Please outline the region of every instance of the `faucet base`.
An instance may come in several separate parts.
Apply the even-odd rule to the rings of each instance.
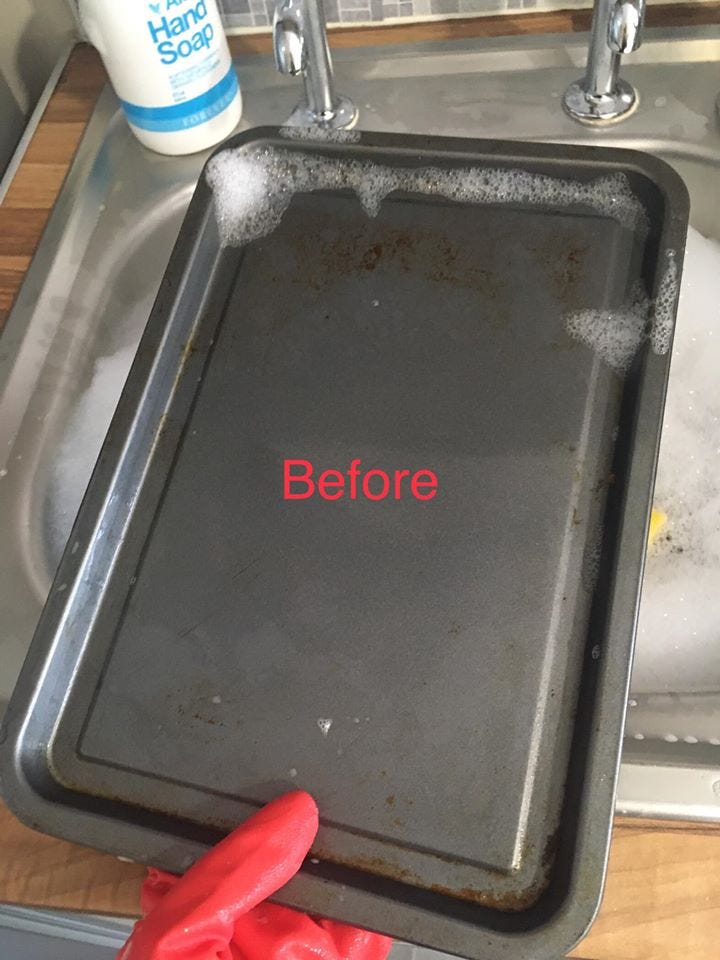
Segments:
[[[630,115],[637,107],[639,98],[634,88],[622,79],[617,79],[614,93],[597,96],[588,93],[584,78],[569,85],[563,96],[563,107],[568,115],[579,122],[590,125],[600,125],[619,121]]]
[[[342,95],[337,98],[333,111],[323,114],[318,114],[311,110],[306,100],[301,101],[297,106],[286,123],[287,126],[304,127],[317,127],[327,130],[350,129],[356,124],[358,117],[358,110],[350,99]]]

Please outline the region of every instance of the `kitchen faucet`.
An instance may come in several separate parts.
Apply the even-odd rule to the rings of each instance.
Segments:
[[[325,18],[321,0],[277,0],[273,25],[273,43],[276,66],[281,73],[293,76],[304,75],[305,96],[294,110],[288,122],[292,126],[317,126],[327,129],[351,128],[357,120],[357,110],[349,98],[335,93],[332,63],[328,44]]]
[[[633,86],[618,76],[622,54],[634,51],[640,46],[645,7],[645,0],[595,0],[586,72],[583,78],[571,84],[565,92],[563,99],[564,108],[569,115],[580,122],[598,124],[619,120],[630,113],[637,105],[638,97]]]

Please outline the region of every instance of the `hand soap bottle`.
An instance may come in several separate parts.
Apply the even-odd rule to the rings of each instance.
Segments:
[[[210,147],[230,135],[240,119],[242,107],[241,94],[215,0],[79,0],[78,11],[83,28],[100,53],[131,128],[141,143],[158,152],[175,155],[193,153]]]

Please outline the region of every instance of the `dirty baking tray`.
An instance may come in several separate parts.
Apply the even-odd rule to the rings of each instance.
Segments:
[[[229,181],[252,197],[273,195],[265,214],[233,223],[232,196],[219,198],[201,178],[9,711],[4,731],[3,788],[13,810],[38,829],[177,871],[260,805],[294,786],[312,791],[323,820],[313,858],[280,896],[284,902],[475,959],[557,957],[583,934],[599,902],[607,851],[646,530],[687,215],[686,189],[668,167],[653,158],[622,151],[372,134],[311,143],[262,129],[236,137]],[[360,495],[337,498],[283,499],[283,463],[289,458],[344,472],[358,459]],[[402,485],[382,500],[362,496],[362,475],[367,470],[433,471],[438,487]],[[383,493],[385,481],[376,474],[368,490]]]

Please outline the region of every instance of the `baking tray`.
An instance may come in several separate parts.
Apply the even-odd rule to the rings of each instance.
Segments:
[[[289,139],[285,131],[263,129],[242,134],[227,145],[238,158],[280,157],[274,173],[302,185],[289,203],[274,183],[276,229],[236,247],[223,242],[230,225],[204,175],[200,180],[3,726],[3,790],[12,810],[37,829],[181,872],[212,843],[270,798],[297,786],[318,799],[323,821],[312,857],[279,897],[283,902],[477,960],[557,957],[579,940],[597,910],[605,870],[645,541],[688,211],[687,191],[675,173],[658,159],[627,151],[365,133],[316,141]],[[435,497],[283,500],[283,460],[309,459],[316,469],[425,469],[437,473]],[[646,293],[636,352],[622,373],[607,362],[607,343],[593,344],[593,331],[619,323]],[[353,190],[380,166],[398,186],[369,217]],[[467,201],[472,184],[489,184],[482,203]],[[316,164],[311,178],[296,175],[310,156]]]

